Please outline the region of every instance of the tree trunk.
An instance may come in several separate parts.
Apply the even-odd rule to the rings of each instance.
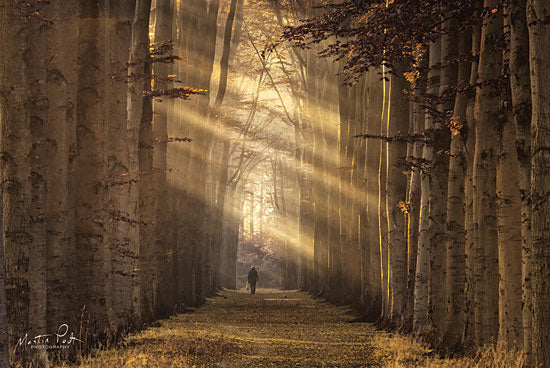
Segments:
[[[494,343],[498,332],[498,263],[496,213],[496,179],[495,166],[497,155],[495,138],[499,133],[494,122],[499,120],[499,110],[498,99],[494,85],[483,85],[500,77],[502,57],[502,53],[492,41],[502,35],[502,16],[498,14],[494,16],[489,15],[484,20],[481,37],[478,82],[484,86],[476,88],[477,92],[474,111],[476,137],[473,173],[473,217],[475,232],[475,254],[474,258],[475,266],[475,324],[476,342],[478,346]],[[490,10],[498,6],[497,1],[491,0],[485,0],[484,7]]]
[[[368,258],[370,261],[367,267],[368,277],[368,281],[363,290],[366,300],[369,304],[367,311],[373,319],[379,316],[381,311],[382,290],[381,267],[381,237],[379,225],[378,196],[379,186],[377,173],[379,169],[380,157],[381,152],[380,148],[381,142],[373,139],[368,139],[366,143],[367,147],[367,169],[368,173],[367,178],[367,233],[369,234],[368,241]],[[371,70],[368,74],[368,84],[369,88],[368,95],[367,128],[367,133],[377,134],[380,130],[380,123],[383,112],[383,95],[382,82],[377,70]]]
[[[29,319],[30,331],[35,335],[47,333],[47,246],[46,242],[47,206],[47,187],[46,183],[48,162],[47,153],[47,143],[45,137],[45,132],[48,122],[49,102],[47,92],[47,86],[44,82],[47,78],[47,69],[45,65],[48,55],[45,47],[32,47],[32,42],[45,43],[48,39],[47,34],[41,31],[40,20],[34,19],[26,25],[29,48],[28,48],[24,59],[28,81],[28,99],[26,108],[30,121],[30,158],[31,208],[28,214],[30,223],[31,254],[28,265],[30,273],[29,281],[30,293],[30,304]],[[42,365],[46,365],[47,353],[43,350],[36,352]]]
[[[423,144],[417,141],[413,143],[411,158],[412,166],[410,175],[408,199],[409,208],[408,213],[407,233],[408,255],[407,301],[405,306],[404,327],[406,331],[410,331],[412,327],[414,311],[414,296],[416,269],[418,252],[419,222],[421,198],[421,165],[419,164],[422,158]],[[420,134],[424,131],[425,109],[419,101],[413,104],[413,134]],[[415,88],[414,92],[415,96],[420,99],[426,92],[426,73],[421,73],[415,83]],[[427,54],[417,61],[420,67],[426,69],[428,66]]]
[[[403,173],[402,168],[398,166],[398,162],[406,158],[407,143],[402,142],[388,144],[387,155],[386,205],[388,233],[388,247],[390,264],[391,286],[391,308],[390,321],[396,325],[401,323],[404,315],[406,300],[407,276],[408,272],[407,265],[407,245],[405,237],[405,215],[398,204],[406,201],[407,178]],[[409,131],[409,101],[404,92],[408,87],[407,82],[402,75],[403,69],[397,68],[396,74],[392,74],[389,94],[390,98],[389,114],[387,124],[387,135],[392,136]]]
[[[447,242],[446,224],[447,208],[447,193],[449,173],[449,157],[447,153],[450,149],[450,130],[445,126],[448,113],[452,110],[455,100],[455,86],[457,82],[457,64],[453,59],[457,57],[458,37],[456,21],[452,16],[442,24],[444,32],[441,38],[441,65],[439,91],[438,95],[441,101],[437,113],[441,115],[435,117],[434,132],[434,155],[431,169],[430,216],[432,224],[430,279],[430,298],[433,327],[438,338],[443,335],[446,321],[446,290],[445,286],[446,274],[446,251],[445,246]],[[445,9],[443,16],[447,16],[454,9]]]
[[[150,260],[154,257],[154,241],[153,234],[155,198],[153,160],[153,148],[154,142],[152,122],[153,116],[153,105],[152,97],[145,95],[151,91],[152,79],[152,63],[146,63],[144,70],[145,79],[143,88],[144,94],[139,132],[138,155],[140,177],[138,181],[139,198],[138,205],[139,247],[135,254],[135,263],[133,277],[135,284],[133,299],[134,303],[133,314],[134,312],[137,327],[144,323],[150,323],[154,317],[152,306],[151,273],[152,269]],[[179,299],[170,298],[168,302],[169,311],[174,313]],[[174,288],[170,284],[172,294],[176,294]]]
[[[496,208],[497,214],[499,281],[499,323],[498,342],[501,347],[511,350],[520,350],[523,344],[522,329],[522,309],[520,296],[522,292],[522,262],[521,239],[521,201],[518,177],[519,167],[517,150],[515,146],[516,138],[511,101],[511,86],[507,83],[501,90],[501,120],[498,126],[500,135],[497,139],[497,146],[496,191],[497,197]],[[503,55],[503,75],[509,75],[510,55],[510,48],[505,48]],[[510,27],[510,15],[507,8],[504,14],[504,26],[506,30]],[[505,38],[509,44],[508,33]]]
[[[528,365],[531,359],[532,333],[532,314],[531,253],[532,246],[531,231],[530,195],[531,191],[531,94],[529,62],[529,38],[526,15],[526,0],[510,0],[508,4],[508,11],[510,18],[510,79],[513,115],[516,132],[516,140],[515,144],[519,163],[519,172],[518,181],[521,199],[521,236],[522,262],[522,291],[523,349]]]
[[[62,322],[72,326],[78,326],[80,315],[78,301],[72,299],[77,293],[75,280],[66,277],[74,272],[76,253],[74,238],[75,171],[76,163],[74,150],[76,143],[76,120],[77,60],[78,36],[77,31],[78,23],[77,12],[79,3],[63,4],[56,2],[44,10],[46,17],[52,19],[54,26],[48,32],[48,44],[57,45],[48,63],[47,91],[49,103],[49,111],[45,133],[47,144],[47,155],[52,163],[45,166],[46,185],[48,193],[47,200],[47,211],[48,217],[46,233],[47,239],[47,299],[48,331],[55,331]]]
[[[3,201],[0,201],[0,224],[1,228],[0,245],[0,368],[9,368],[9,346],[7,306],[6,291],[6,277],[4,257],[5,251],[4,253],[3,218]]]
[[[550,282],[548,276],[550,272],[550,249],[548,245],[550,241],[549,225],[550,202],[547,201],[550,190],[550,181],[549,176],[550,158],[548,150],[550,146],[550,137],[548,133],[550,126],[550,97],[549,93],[550,79],[548,72],[550,65],[550,24],[546,21],[550,12],[550,5],[547,1],[533,0],[527,0],[527,22],[529,30],[529,38],[532,106],[532,131],[531,187],[532,233],[533,245],[532,249],[533,323],[532,339],[533,361],[534,365],[547,365],[550,360],[550,318]]]
[[[466,125],[464,131],[465,136],[464,151],[463,149],[466,167],[465,171],[464,192],[465,256],[466,260],[465,265],[466,280],[465,293],[465,317],[464,328],[461,332],[462,336],[462,344],[469,347],[474,344],[475,326],[474,322],[475,316],[475,301],[474,292],[476,287],[475,270],[475,231],[473,219],[473,170],[475,146],[475,127],[476,123],[474,117],[475,94],[469,92],[466,111]],[[478,54],[479,52],[481,37],[481,20],[472,28],[472,54]],[[474,59],[471,65],[469,86],[473,86],[477,83],[478,73],[478,60]]]
[[[153,153],[154,183],[156,190],[156,196],[153,231],[154,243],[153,248],[155,252],[162,254],[160,259],[155,259],[152,275],[153,294],[160,297],[154,303],[155,312],[162,314],[166,313],[165,309],[177,304],[177,293],[170,288],[177,288],[177,280],[180,276],[174,261],[175,247],[174,242],[169,241],[167,235],[170,230],[168,223],[170,214],[166,210],[170,205],[169,191],[167,179],[168,173],[167,157],[169,110],[173,103],[173,99],[166,97],[162,97],[153,101],[154,114],[153,123],[154,148]],[[172,28],[174,12],[171,8],[174,3],[170,0],[156,0],[155,43],[157,47],[172,41],[173,32]],[[168,64],[160,62],[154,64],[155,90],[167,90],[172,87],[168,77],[172,69]],[[165,256],[168,252],[172,255],[167,266]],[[170,285],[167,289],[164,285]]]
[[[448,182],[447,217],[446,221],[447,237],[446,283],[445,287],[447,291],[446,310],[447,314],[444,339],[445,346],[452,350],[461,344],[464,329],[465,311],[465,289],[466,285],[465,262],[465,198],[464,193],[465,173],[467,165],[464,147],[468,124],[466,113],[469,98],[465,91],[459,91],[456,95],[452,118],[448,127],[452,130]],[[471,62],[465,61],[458,64],[458,88],[467,88],[470,82]],[[465,55],[472,52],[472,30],[466,30],[460,33],[458,55]]]
[[[145,85],[148,78],[145,78],[145,66],[149,53],[149,16],[151,5],[151,0],[140,0],[136,2],[134,17],[132,24],[132,32],[128,68],[127,124],[126,125],[128,141],[128,156],[129,170],[128,181],[132,183],[129,194],[131,210],[129,218],[135,222],[130,231],[130,241],[129,248],[134,256],[134,269],[140,269],[136,264],[143,265],[145,261],[144,255],[139,252],[143,246],[140,240],[140,216],[139,207],[140,195],[139,186],[142,179],[140,175],[140,162],[139,158],[140,130],[143,112],[144,98],[143,94]],[[136,284],[137,276],[132,284],[132,306],[134,314],[145,309],[144,305],[154,302],[141,299],[139,288]],[[149,270],[141,269],[138,274],[145,276]],[[135,303],[140,303],[140,307],[136,307]]]
[[[105,187],[101,184],[106,175],[104,151],[105,146],[104,123],[104,57],[103,20],[102,16],[105,12],[103,3],[80,0],[79,5],[78,54],[79,65],[78,72],[76,144],[77,165],[75,169],[75,238],[77,253],[77,269],[79,269],[79,281],[78,296],[82,314],[89,323],[84,325],[85,330],[81,333],[86,344],[96,339],[109,329],[107,306],[110,302],[105,278],[109,280],[111,254],[104,238],[105,215],[103,210],[105,203]]]
[[[433,144],[424,144],[422,157],[425,165],[421,172],[421,197],[419,227],[418,250],[415,282],[413,324],[413,329],[416,334],[423,334],[427,328],[429,308],[430,262],[431,242],[430,202],[432,185],[432,178]],[[431,44],[429,52],[429,68],[427,90],[429,94],[437,95],[439,84],[439,72],[433,67],[441,61],[440,53],[441,49],[439,41]],[[429,138],[433,139],[434,119],[431,114],[426,114],[424,129]]]
[[[380,139],[380,148],[378,172],[378,226],[379,242],[381,261],[381,282],[382,286],[381,319],[386,320],[389,318],[391,310],[391,302],[390,297],[391,293],[390,286],[390,276],[388,244],[386,201],[386,182],[388,167],[387,155],[388,147],[388,143]],[[390,96],[389,81],[383,80],[383,95],[382,112],[379,129],[379,136],[387,136],[387,124]],[[385,74],[387,70],[383,66],[382,71],[383,77],[387,77]]]
[[[104,32],[106,40],[105,49],[105,71],[104,76],[106,113],[105,136],[112,138],[106,140],[105,147],[107,192],[106,197],[106,210],[108,214],[105,231],[105,240],[112,253],[112,259],[109,292],[112,297],[112,302],[108,309],[109,318],[115,331],[121,331],[132,323],[130,314],[132,298],[132,284],[133,260],[129,246],[129,237],[131,225],[128,220],[131,212],[130,194],[133,183],[125,181],[128,175],[128,152],[127,131],[125,125],[118,123],[127,119],[127,102],[128,86],[124,78],[127,74],[127,67],[131,34],[131,22],[134,13],[135,1],[131,0],[109,2]]]

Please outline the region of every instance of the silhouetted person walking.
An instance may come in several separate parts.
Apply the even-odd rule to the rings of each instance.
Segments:
[[[255,266],[252,266],[248,274],[248,281],[250,288],[251,294],[255,294],[256,284],[257,281],[259,280],[258,273],[254,267]]]

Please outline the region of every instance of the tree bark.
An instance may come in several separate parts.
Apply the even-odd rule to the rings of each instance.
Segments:
[[[378,213],[378,175],[375,174],[379,171],[380,153],[380,142],[373,139],[368,139],[366,143],[367,159],[367,169],[368,173],[367,178],[367,226],[368,242],[367,246],[369,263],[367,267],[368,281],[363,288],[364,297],[368,305],[367,312],[373,320],[380,315],[381,308],[382,293],[380,239]],[[368,84],[369,88],[368,95],[367,128],[367,133],[377,133],[380,129],[380,122],[383,111],[383,107],[382,82],[378,73],[380,70],[371,70],[368,74]]]
[[[508,2],[508,11],[510,18],[510,79],[513,115],[516,133],[516,140],[515,144],[519,163],[519,172],[518,181],[521,199],[521,238],[522,260],[522,301],[523,349],[528,365],[531,359],[532,333],[532,301],[531,254],[532,250],[530,199],[531,187],[531,95],[529,61],[529,38],[526,15],[526,0],[513,0]]]
[[[464,149],[468,123],[466,113],[469,98],[466,91],[459,91],[456,96],[451,123],[450,129],[453,133],[451,139],[448,185],[447,214],[446,222],[447,234],[446,286],[447,294],[446,323],[444,341],[445,346],[451,350],[461,345],[464,328],[465,314],[465,290],[466,284],[465,261],[465,197],[464,193],[465,175],[467,164]],[[471,62],[465,61],[458,64],[458,89],[467,88],[470,82]],[[466,55],[472,52],[472,30],[466,30],[460,33],[458,55]]]
[[[170,214],[166,210],[170,205],[169,191],[167,179],[168,173],[167,155],[168,137],[168,120],[169,110],[174,102],[168,97],[162,97],[153,101],[154,114],[153,119],[153,167],[156,173],[153,178],[156,191],[156,195],[153,231],[154,242],[153,248],[156,255],[151,277],[153,291],[151,297],[154,298],[153,307],[156,314],[165,315],[177,302],[177,293],[168,288],[177,288],[177,280],[180,276],[174,264],[174,257],[167,259],[166,254],[175,255],[175,244],[166,237],[170,230],[169,219]],[[154,40],[156,47],[172,42],[172,26],[174,13],[170,7],[176,3],[169,0],[157,0],[156,5],[155,38]],[[167,90],[171,87],[168,76],[170,72],[170,65],[160,62],[154,64],[155,90]],[[188,144],[184,142],[174,144]]]
[[[476,136],[473,175],[473,217],[475,232],[475,254],[474,258],[475,266],[475,322],[476,344],[480,346],[495,342],[498,331],[498,265],[496,211],[496,178],[495,167],[497,152],[495,137],[499,134],[495,123],[499,118],[499,106],[494,84],[484,84],[498,79],[501,72],[502,53],[492,41],[502,35],[502,17],[498,13],[494,15],[488,15],[484,18],[481,36],[478,82],[484,87],[476,87],[477,91],[474,110],[474,117],[476,122],[475,131]],[[493,0],[485,0],[484,5],[485,9],[494,9],[499,4]]]
[[[414,295],[416,270],[418,251],[419,225],[421,198],[421,168],[419,164],[422,158],[423,146],[421,142],[413,142],[412,152],[409,159],[413,162],[409,179],[408,206],[409,204],[407,228],[408,262],[407,299],[405,310],[405,314],[403,324],[404,329],[409,332],[412,328],[414,311]],[[413,123],[412,132],[415,134],[420,134],[424,131],[425,113],[425,109],[420,102],[413,102]],[[421,73],[415,83],[414,96],[419,99],[426,93],[427,73]],[[427,55],[423,56],[417,62],[422,70],[428,68],[428,60]]]
[[[549,176],[550,158],[548,150],[550,146],[549,124],[550,120],[550,97],[549,93],[550,77],[548,73],[550,66],[550,25],[547,21],[550,10],[548,2],[537,0],[527,0],[527,21],[529,32],[529,48],[531,79],[532,117],[531,141],[532,147],[531,170],[531,187],[532,235],[533,245],[532,250],[533,322],[532,338],[533,364],[544,366],[550,362],[550,319],[550,282],[548,278],[550,271],[550,254],[548,245],[550,241],[549,224],[550,203],[547,199],[550,192],[550,181]]]
[[[4,251],[3,220],[3,201],[0,201],[0,224],[1,228],[0,245],[0,368],[9,368],[9,346],[7,306],[6,291],[6,277],[4,257],[5,253]]]
[[[146,81],[145,74],[145,64],[149,56],[149,17],[151,6],[151,0],[140,0],[136,3],[132,26],[132,32],[128,68],[127,124],[126,125],[128,141],[128,158],[129,170],[128,181],[134,184],[130,186],[130,202],[132,210],[129,217],[135,224],[130,230],[130,241],[129,248],[134,255],[134,269],[140,269],[135,265],[144,263],[143,255],[138,253],[142,246],[140,235],[139,188],[141,179],[140,172],[139,146],[140,142],[140,129],[143,112],[144,98],[143,94]],[[149,303],[141,299],[139,287],[133,281],[132,288],[133,312],[143,311],[143,304]],[[141,269],[140,274],[146,275],[148,270]],[[142,304],[137,309],[135,305],[136,302]]]
[[[404,203],[406,200],[407,178],[397,163],[406,158],[407,143],[396,142],[388,144],[387,155],[388,169],[386,183],[386,206],[388,233],[388,248],[390,264],[391,290],[391,308],[390,321],[396,325],[401,323],[404,315],[407,292],[407,245],[405,237],[405,215],[399,206],[400,202]],[[404,92],[408,87],[407,83],[402,75],[403,70],[397,67],[396,74],[391,74],[390,95],[390,103],[387,124],[387,135],[392,136],[409,131],[409,101]]]
[[[439,91],[437,95],[441,102],[437,109],[437,113],[442,115],[435,116],[433,149],[434,153],[431,169],[430,214],[432,225],[430,279],[430,298],[433,327],[438,338],[443,335],[446,321],[446,292],[445,283],[447,270],[446,265],[446,251],[445,246],[447,242],[446,220],[447,210],[446,204],[449,173],[449,156],[447,152],[450,150],[450,131],[445,125],[448,113],[452,110],[455,99],[455,88],[457,81],[457,63],[452,59],[457,57],[458,39],[456,20],[451,16],[441,25],[444,32],[441,38],[441,65]],[[451,10],[444,7],[443,17],[448,15]]]
[[[419,228],[418,250],[415,283],[413,323],[413,329],[414,333],[419,335],[424,333],[428,327],[429,299],[431,238],[430,203],[432,185],[432,173],[431,168],[433,164],[433,145],[427,143],[423,148],[423,153],[422,157],[425,165],[421,172],[421,194]],[[441,48],[440,41],[430,44],[429,55],[429,66],[427,92],[437,96],[439,85],[439,72],[433,67],[440,62]],[[426,114],[424,129],[426,133],[433,137],[434,121],[432,114]]]
[[[126,181],[128,174],[128,147],[126,126],[118,122],[127,120],[127,102],[128,86],[124,77],[127,75],[127,67],[131,35],[131,23],[134,13],[135,1],[130,0],[116,2],[110,1],[107,6],[106,20],[104,29],[106,42],[105,47],[104,72],[106,115],[104,136],[112,138],[106,139],[105,148],[107,193],[106,194],[106,206],[107,218],[105,232],[105,241],[112,253],[112,259],[109,292],[112,297],[112,302],[108,307],[109,319],[115,331],[121,331],[129,325],[133,323],[131,314],[133,259],[129,246],[129,237],[131,225],[128,221],[131,212],[130,193],[130,187],[136,184]]]
[[[463,345],[469,347],[474,344],[475,334],[475,301],[474,292],[476,287],[475,268],[475,231],[473,217],[473,172],[475,145],[475,128],[476,122],[474,118],[475,93],[469,92],[466,111],[465,141],[463,151],[466,165],[465,174],[464,190],[465,230],[465,271],[466,275],[465,298],[465,317],[464,328],[461,332]],[[472,55],[479,55],[481,36],[481,20],[472,28]],[[473,86],[477,82],[479,60],[474,58],[471,65],[469,86]]]
[[[86,321],[83,333],[85,345],[96,339],[109,329],[107,310],[109,303],[105,279],[109,280],[111,255],[104,238],[105,215],[103,210],[105,203],[105,188],[102,183],[106,174],[104,151],[105,147],[104,122],[104,51],[103,24],[105,11],[104,4],[97,2],[92,3],[83,0],[79,1],[78,54],[79,64],[78,71],[76,145],[77,165],[75,169],[75,238],[77,253],[77,267],[79,271],[79,303]]]
[[[386,182],[388,167],[387,155],[388,147],[388,143],[380,140],[380,148],[378,174],[378,226],[379,242],[381,261],[381,282],[382,286],[381,315],[381,319],[387,321],[390,315],[391,303],[390,297],[391,293],[390,286],[390,276],[388,244],[388,228],[386,202]],[[382,85],[383,95],[382,112],[379,129],[379,133],[382,137],[387,135],[387,124],[390,96],[389,81],[383,80]],[[385,75],[387,70],[383,67],[382,72],[383,77],[388,77]]]
[[[517,150],[515,146],[516,138],[511,100],[512,100],[510,84],[505,84],[501,89],[501,119],[498,126],[500,135],[497,139],[496,201],[498,240],[499,283],[499,321],[498,344],[505,349],[514,350],[520,350],[523,344],[522,329],[522,308],[521,304],[522,284],[521,217],[521,199],[517,172],[520,170]],[[502,75],[509,75],[510,55],[510,48],[504,48]],[[510,28],[510,13],[505,8],[504,17],[504,29]],[[506,33],[505,37],[506,43],[511,41]]]

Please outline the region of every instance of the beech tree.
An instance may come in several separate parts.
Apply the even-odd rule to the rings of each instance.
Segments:
[[[547,249],[548,239],[546,220],[547,202],[543,199],[548,197],[548,165],[545,151],[548,146],[548,138],[545,132],[548,121],[549,108],[547,92],[548,76],[544,71],[549,64],[548,41],[549,25],[543,21],[543,15],[548,14],[548,5],[540,1],[527,1],[527,21],[529,32],[529,48],[531,80],[532,115],[531,170],[531,186],[532,236],[533,242],[531,260],[532,264],[533,310],[533,325],[532,336],[533,364],[545,365],[550,359],[548,347],[550,339],[548,324],[550,320],[548,316],[548,309],[544,306],[548,305],[549,286],[548,279],[549,261]]]

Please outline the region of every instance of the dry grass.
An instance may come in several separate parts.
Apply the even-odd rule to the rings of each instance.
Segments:
[[[95,352],[75,366],[63,365],[63,367],[118,368],[253,367],[418,367],[521,368],[521,355],[499,353],[491,349],[486,349],[475,357],[460,359],[439,359],[424,345],[414,341],[411,337],[397,335],[375,330],[369,323],[349,323],[353,318],[348,309],[316,301],[306,294],[299,292],[276,292],[272,290],[261,290],[253,296],[243,292],[224,292],[220,296],[209,299],[208,303],[198,310],[161,321],[161,326],[128,337],[118,349],[108,349]]]
[[[424,367],[432,368],[445,367],[470,368],[524,368],[524,358],[522,353],[513,351],[509,351],[497,350],[493,347],[487,347],[479,350],[469,356],[458,358],[443,358],[434,353],[428,346],[413,339],[412,337],[380,332],[373,339],[373,345],[374,345],[384,361],[383,367],[388,368],[401,368]]]

